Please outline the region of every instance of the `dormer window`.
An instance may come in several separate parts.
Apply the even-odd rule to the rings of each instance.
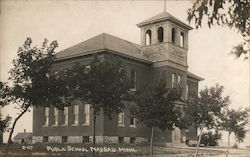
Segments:
[[[181,32],[180,37],[180,47],[184,47],[184,32]]]
[[[151,45],[151,30],[147,30],[146,33],[146,45]]]
[[[172,43],[175,43],[176,36],[175,38],[176,34],[175,28],[172,28],[172,34],[171,32],[172,36],[172,41],[171,39]]]
[[[157,33],[158,31],[158,42],[161,43],[163,42],[163,35],[164,31],[162,27],[159,27]]]

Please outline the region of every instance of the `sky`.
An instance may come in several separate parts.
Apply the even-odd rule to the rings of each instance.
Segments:
[[[135,43],[140,44],[140,30],[136,25],[144,20],[162,12],[164,9],[164,1],[85,1],[74,0],[70,1],[40,0],[11,0],[9,1],[1,0],[0,29],[0,81],[6,81],[8,77],[8,72],[12,66],[12,61],[16,56],[18,48],[21,46],[27,37],[31,37],[34,45],[40,46],[46,37],[49,41],[58,40],[59,46],[56,50],[57,52],[93,37],[104,32]],[[206,87],[214,86],[217,82],[225,87],[224,96],[229,95],[231,99],[231,103],[230,107],[235,109],[242,108],[249,106],[249,61],[242,58],[237,59],[233,56],[229,54],[232,48],[242,41],[241,35],[235,31],[223,26],[215,26],[210,29],[204,24],[201,29],[194,29],[189,32],[189,40],[188,61],[189,71],[206,79],[199,84],[199,89],[203,89]],[[187,24],[187,10],[193,5],[191,0],[174,1],[166,0],[166,11]],[[32,130],[32,111],[24,115],[17,124],[14,132],[14,136],[25,129],[30,133]],[[2,108],[4,115],[9,114],[15,118],[17,115],[13,105]],[[4,140],[6,141],[8,134],[4,134]],[[195,28],[192,22],[191,27]]]

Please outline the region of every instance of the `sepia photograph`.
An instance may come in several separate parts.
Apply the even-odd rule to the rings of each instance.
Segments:
[[[63,0],[0,0],[0,157],[48,157],[52,156],[77,157],[234,157],[250,157],[250,9],[250,0],[244,0]]]

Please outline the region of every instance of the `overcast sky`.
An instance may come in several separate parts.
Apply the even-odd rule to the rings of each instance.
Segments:
[[[164,1],[68,1],[42,1],[22,0],[18,1],[12,0],[10,1],[1,1],[0,30],[0,61],[1,65],[0,70],[0,77],[1,81],[6,81],[8,76],[8,72],[11,67],[11,62],[15,57],[19,46],[21,46],[27,37],[31,37],[34,45],[40,46],[44,39],[53,40],[57,40],[59,44],[57,51],[62,50],[104,32],[124,39],[132,42],[140,44],[140,30],[136,24],[161,12],[164,10]],[[224,94],[230,96],[232,101],[231,107],[236,108],[249,106],[249,61],[245,61],[241,58],[236,60],[234,56],[229,55],[230,50],[238,43],[242,42],[242,38],[240,34],[225,27],[219,27],[217,26],[210,29],[205,25],[199,30],[194,29],[189,32],[189,40],[188,63],[190,71],[206,79],[201,82],[199,89],[203,89],[206,86],[213,86],[217,83],[224,86],[225,90]],[[193,2],[191,1],[166,1],[166,10],[179,19],[187,23],[187,11]],[[32,130],[32,112],[25,114],[17,124],[14,135],[26,128],[30,133]],[[18,116],[12,106],[2,108],[4,114],[9,114],[15,117]],[[3,138],[7,140],[7,134]]]

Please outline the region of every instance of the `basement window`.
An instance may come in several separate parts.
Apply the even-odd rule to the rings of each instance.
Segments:
[[[136,138],[137,137],[130,137],[130,144],[135,144]]]
[[[124,137],[118,137],[118,143],[120,144],[124,144]]]
[[[62,136],[62,143],[67,143],[68,141],[68,137],[66,136]]]
[[[89,136],[83,136],[82,144],[83,142],[83,144],[88,143],[89,143]]]

